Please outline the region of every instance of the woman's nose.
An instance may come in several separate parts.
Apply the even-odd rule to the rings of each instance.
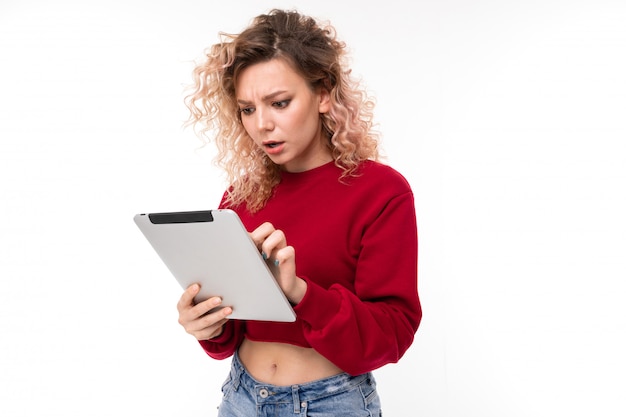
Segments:
[[[256,113],[256,119],[257,129],[262,130],[273,130],[274,126],[274,123],[270,112],[266,110],[257,109]]]

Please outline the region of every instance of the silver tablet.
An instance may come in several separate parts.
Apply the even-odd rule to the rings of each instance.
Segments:
[[[232,319],[258,320],[285,322],[295,321],[296,316],[290,304],[236,213],[231,210],[222,209],[216,210],[161,213],[147,213],[135,215],[134,221],[178,282],[184,290],[193,283],[199,283],[202,288],[194,301],[199,302],[213,296],[220,296],[223,300],[222,306],[229,306],[233,307]]]

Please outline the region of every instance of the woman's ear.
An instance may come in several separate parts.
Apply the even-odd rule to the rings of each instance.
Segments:
[[[320,88],[319,91],[319,100],[318,111],[320,114],[323,113],[328,113],[330,110],[330,95],[329,91],[324,88]]]

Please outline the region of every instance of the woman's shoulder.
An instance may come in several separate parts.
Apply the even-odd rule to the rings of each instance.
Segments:
[[[393,167],[380,161],[368,160],[363,162],[362,162],[356,174],[356,178],[360,178],[364,182],[377,185],[379,184],[383,185],[387,188],[394,188],[400,191],[412,191],[409,183],[405,176]]]

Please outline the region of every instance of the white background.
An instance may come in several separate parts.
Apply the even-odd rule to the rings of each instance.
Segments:
[[[313,1],[68,1],[0,0],[0,416],[137,416],[214,415],[228,363],[210,360],[178,324],[175,306],[181,291],[134,225],[131,217],[139,212],[214,208],[225,186],[222,175],[211,164],[212,148],[201,150],[192,131],[180,128],[187,114],[181,99],[194,62],[221,31],[240,32],[251,18],[274,7],[297,7],[301,12],[331,21],[351,49],[354,72],[378,99],[377,117],[389,163],[405,175],[415,190],[420,240],[420,290],[425,315],[414,344],[400,362],[376,371],[386,416],[488,416],[626,415],[624,281],[626,277],[626,6],[622,0],[572,0],[490,1],[434,0],[367,2]]]

